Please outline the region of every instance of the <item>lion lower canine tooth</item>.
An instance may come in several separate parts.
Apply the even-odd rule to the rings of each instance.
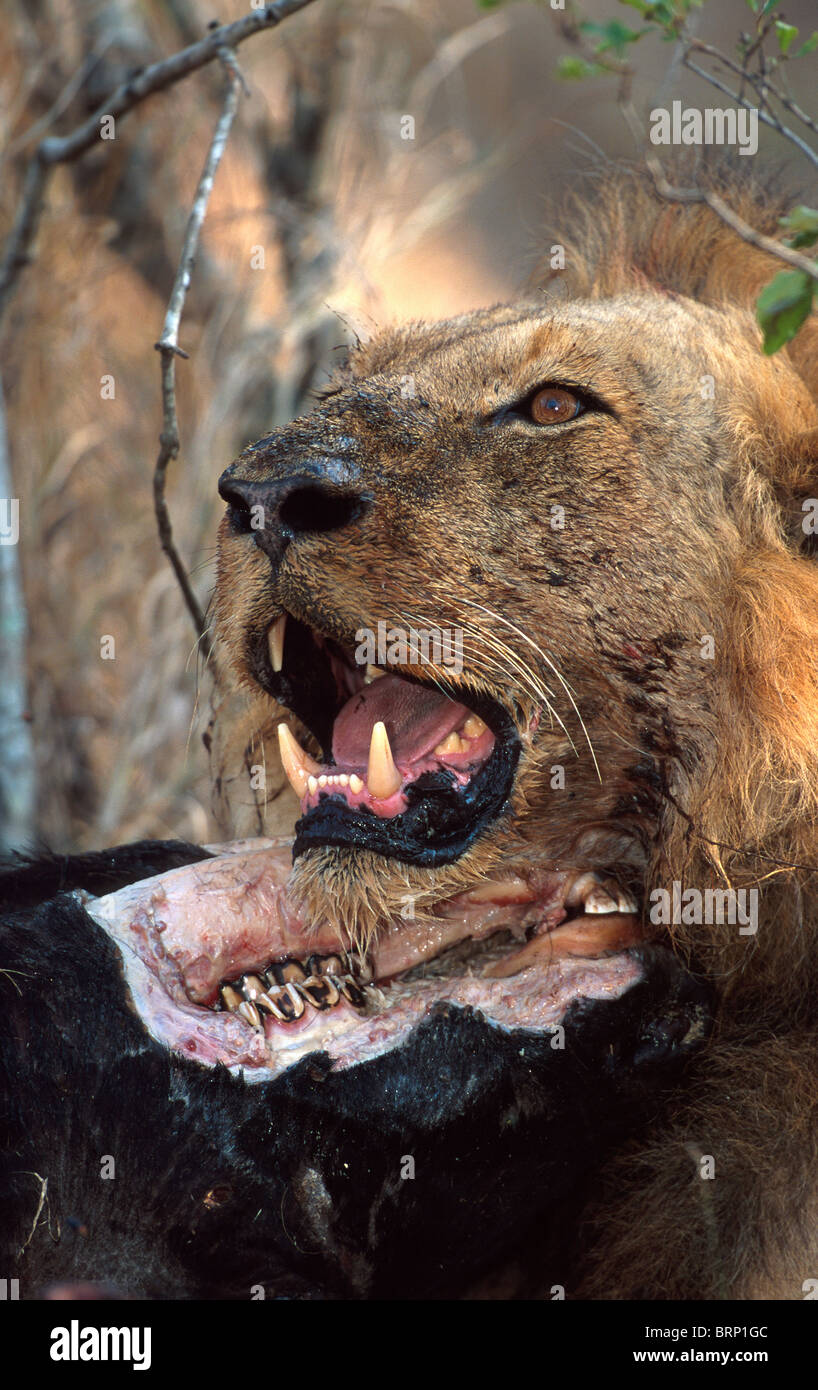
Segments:
[[[387,733],[384,723],[379,721],[374,724],[371,737],[367,775],[367,784],[370,794],[378,800],[386,799],[399,790],[403,780],[394,763]]]
[[[283,662],[284,637],[285,633],[287,614],[283,613],[271,626],[268,632],[268,649],[273,672],[278,673],[282,670]]]
[[[320,766],[303,750],[286,723],[282,722],[278,726],[279,750],[285,774],[300,800],[306,793],[310,776],[320,774]]]

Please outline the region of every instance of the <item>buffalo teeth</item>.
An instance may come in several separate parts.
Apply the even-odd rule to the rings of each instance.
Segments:
[[[262,1030],[262,1023],[259,1011],[255,1004],[249,1001],[243,1000],[235,1011],[249,1023],[251,1027],[257,1031]]]
[[[273,963],[266,972],[267,979],[273,987],[277,985],[285,985],[291,982],[297,983],[306,979],[309,973],[300,962],[293,959]]]
[[[370,745],[367,775],[367,785],[370,793],[375,799],[385,800],[398,791],[403,780],[394,763],[385,725],[381,720],[373,725]]]
[[[366,1005],[366,998],[364,992],[354,980],[350,976],[346,976],[338,981],[339,988],[345,999],[356,1009],[363,1009]]]
[[[320,767],[301,747],[287,724],[283,722],[278,724],[279,749],[283,767],[286,775],[297,796],[302,799],[306,794],[311,776],[316,778],[320,773]]]
[[[324,1010],[333,1007],[338,1001],[340,997],[340,992],[337,985],[332,977],[312,975],[297,986],[300,992],[315,1009]]]
[[[345,972],[345,963],[339,955],[333,954],[326,956],[315,955],[309,958],[308,965],[311,974],[325,976],[342,976]]]
[[[263,1014],[268,1015],[281,1024],[302,1018],[307,1004],[321,1013],[331,1009],[343,998],[357,1010],[365,1009],[369,998],[374,998],[373,971],[367,961],[355,952],[336,952],[323,956],[315,954],[305,963],[294,959],[274,962],[261,974],[246,974],[233,983],[221,985],[217,1007],[237,1015],[254,1030],[263,1032]]]
[[[269,628],[267,637],[270,660],[273,672],[278,673],[282,670],[283,664],[284,637],[285,633],[287,614],[283,613]]]
[[[287,982],[283,987],[272,990],[259,997],[258,1004],[280,1021],[292,1021],[301,1017],[304,1011],[305,1005],[295,985]]]
[[[231,1012],[236,1012],[243,1001],[241,994],[233,987],[229,985],[225,985],[221,988],[220,995],[220,999],[224,1008]]]
[[[252,1002],[259,996],[267,991],[265,982],[256,975],[245,975],[241,981],[241,988],[244,995],[245,999]]]

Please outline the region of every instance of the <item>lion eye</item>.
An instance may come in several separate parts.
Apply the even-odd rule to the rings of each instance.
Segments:
[[[555,386],[547,386],[540,389],[534,394],[529,403],[530,416],[533,422],[542,425],[561,423],[576,418],[582,411],[582,403],[578,396],[566,388]]]

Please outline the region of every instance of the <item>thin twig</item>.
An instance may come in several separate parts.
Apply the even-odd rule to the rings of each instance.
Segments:
[[[213,28],[205,38],[169,57],[139,71],[118,87],[88,119],[66,136],[50,136],[41,141],[32,155],[25,178],[21,204],[0,263],[0,318],[5,309],[20,271],[30,261],[30,248],[37,229],[49,172],[57,165],[75,160],[96,143],[100,135],[100,122],[103,117],[119,118],[155,93],[163,90],[211,62],[225,51],[231,51],[254,34],[278,24],[287,17],[310,4],[313,0],[277,0],[232,23]]]
[[[161,546],[174,571],[201,642],[205,663],[209,660],[211,649],[205,616],[192,589],[188,575],[175,546],[165,492],[168,465],[179,455],[180,441],[176,401],[175,364],[177,356],[188,357],[178,346],[178,332],[187,292],[189,287],[200,235],[215,177],[231,128],[244,82],[233,54],[223,50],[220,54],[227,78],[225,98],[197,188],[187,223],[180,257],[159,340],[155,345],[161,356],[163,420],[159,451],[153,477],[154,504]]]
[[[36,796],[36,768],[30,725],[25,717],[28,705],[26,659],[27,621],[19,558],[19,545],[15,534],[0,536],[0,668],[3,674],[0,684],[0,747],[4,752],[0,761],[0,847],[15,847],[30,841],[34,831]],[[3,393],[0,385],[0,500],[5,506],[0,523],[17,530],[13,510],[15,503],[9,456]]]
[[[788,127],[784,126],[776,115],[763,107],[754,105],[697,64],[691,61],[688,50],[683,59],[684,66],[748,111],[756,111],[758,119],[775,130],[799,149],[811,163],[818,167],[818,153],[805,141]],[[752,74],[745,73],[746,80],[753,81]]]
[[[668,182],[661,162],[646,145],[644,128],[631,97],[634,69],[630,63],[610,58],[589,49],[582,36],[572,7],[557,19],[557,25],[563,37],[582,52],[587,59],[619,78],[618,105],[653,181],[657,194],[666,201],[681,203],[705,205],[743,240],[801,272],[818,282],[818,262],[803,255],[796,249],[759,232],[742,218],[716,193],[711,190],[696,188],[677,188]],[[689,62],[690,47],[703,47],[698,40],[692,39],[682,60],[686,66],[748,109],[758,110],[706,72]],[[814,163],[818,164],[818,155],[797,136],[759,110],[759,116],[803,149]]]
[[[620,95],[619,105],[653,181],[657,194],[666,201],[691,204],[704,204],[744,241],[773,256],[818,281],[818,262],[809,259],[798,251],[760,232],[742,218],[714,191],[700,188],[680,188],[670,184],[665,175],[661,161],[645,147],[643,130],[637,113],[629,96]]]

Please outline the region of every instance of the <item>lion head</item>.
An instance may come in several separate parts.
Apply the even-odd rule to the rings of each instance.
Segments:
[[[668,884],[753,885],[806,850],[815,803],[816,668],[809,646],[818,589],[803,523],[818,448],[818,411],[809,383],[817,361],[814,329],[804,329],[797,351],[764,357],[751,303],[775,267],[768,256],[742,245],[706,208],[662,205],[637,177],[621,175],[573,213],[564,269],[512,305],[387,330],[355,348],[315,411],[245,449],[219,482],[228,509],[220,529],[215,625],[218,650],[234,685],[254,694],[269,736],[277,727],[285,771],[301,805],[294,840],[293,897],[310,920],[330,923],[365,951],[387,926],[434,921],[443,903],[464,912],[478,901],[526,904],[517,916],[533,939],[490,968],[503,977],[566,950],[606,951],[656,932],[650,910]],[[674,934],[717,956],[748,944],[734,932],[691,933],[677,920]],[[736,196],[756,226],[777,231],[779,204],[747,187]]]

